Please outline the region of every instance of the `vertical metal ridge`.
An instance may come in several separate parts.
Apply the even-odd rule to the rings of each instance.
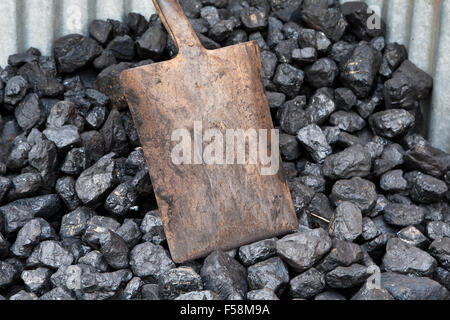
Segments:
[[[8,56],[13,53],[17,52],[19,48],[19,40],[20,34],[19,25],[17,22],[18,17],[18,13],[17,6],[19,2],[14,0],[4,0],[0,2],[0,14],[0,24],[0,31],[2,34],[2,39],[0,47],[0,66],[6,66]]]
[[[118,20],[123,20],[124,12],[124,5],[123,0],[104,0],[100,1],[96,1],[96,18],[99,19],[106,19],[108,18]]]
[[[52,48],[52,44],[54,40],[53,23],[55,18],[54,13],[54,6],[55,0],[27,0],[25,5],[23,8],[23,12],[21,24],[24,26],[23,42],[22,51],[26,50],[30,47],[40,48],[45,52],[50,52]],[[35,35],[35,26],[40,26],[39,36]]]
[[[387,42],[396,42],[404,44],[409,49],[409,42],[411,27],[411,16],[413,4],[413,0],[392,0],[387,3],[386,17],[386,21],[389,26],[387,30]]]
[[[450,71],[450,21],[450,1],[442,1],[440,11],[439,38],[436,53],[435,61],[434,84],[431,113],[429,131],[429,135],[433,145],[445,151],[450,152],[450,77],[449,79]]]
[[[415,0],[413,11],[411,29],[411,34],[409,42],[409,59],[419,67],[431,75],[433,74],[434,60],[437,32],[439,24],[439,15],[438,15],[440,4],[440,0]]]

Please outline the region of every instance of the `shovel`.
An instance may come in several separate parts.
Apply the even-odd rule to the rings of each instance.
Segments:
[[[201,44],[180,6],[176,0],[153,0],[160,17],[178,49],[178,54],[174,59],[124,71],[120,78],[142,144],[172,259],[178,263],[202,257],[216,250],[228,250],[260,240],[291,232],[298,228],[298,222],[279,156],[278,139],[275,139],[268,101],[264,91],[259,47],[256,42],[248,42],[215,50],[207,50]],[[264,168],[269,171],[267,160],[261,161],[259,155],[255,164],[254,132],[258,134],[258,154],[272,155],[272,161],[280,163],[278,171],[264,174]],[[217,147],[210,154],[215,161],[205,159],[208,143]],[[245,145],[240,149],[238,144],[243,132],[249,135],[244,137]],[[245,153],[244,163],[237,159]],[[233,155],[234,163],[224,159],[231,160]]]

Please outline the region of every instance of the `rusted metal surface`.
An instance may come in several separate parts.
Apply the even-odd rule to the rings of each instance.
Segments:
[[[172,131],[183,127],[193,133],[194,121],[201,121],[203,128],[214,128],[224,133],[226,129],[273,129],[268,103],[263,87],[259,48],[254,41],[211,51],[203,48],[176,0],[153,0],[167,29],[179,48],[179,54],[172,60],[125,71],[120,78],[133,115],[145,154],[173,261],[180,262],[204,256],[217,249],[227,250],[252,242],[292,231],[299,226],[284,173],[281,168],[276,175],[261,175],[261,164],[208,165],[204,164],[176,165],[172,162],[171,153],[174,144],[171,140]]]

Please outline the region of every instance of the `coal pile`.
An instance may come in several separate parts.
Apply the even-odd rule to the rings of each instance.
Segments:
[[[420,101],[429,97],[433,79],[410,62],[405,46],[384,42],[385,24],[374,30],[367,27],[367,7],[362,1],[338,6],[337,1],[281,0],[179,0],[204,46],[213,49],[251,40],[257,41],[261,50],[264,82],[275,126],[280,129],[280,148],[299,223],[298,232],[279,238],[268,239],[227,252],[214,252],[206,258],[178,265],[171,260],[142,149],[118,80],[120,73],[127,69],[169,59],[176,55],[177,49],[156,15],[148,19],[132,12],[124,22],[97,20],[91,23],[88,36],[72,34],[56,40],[52,57],[43,56],[34,48],[10,56],[7,67],[0,69],[0,300],[133,299],[155,300],[160,299],[313,299],[317,300],[422,299],[450,299],[450,155],[431,146],[420,134]],[[380,286],[370,285],[367,280],[381,269]]]

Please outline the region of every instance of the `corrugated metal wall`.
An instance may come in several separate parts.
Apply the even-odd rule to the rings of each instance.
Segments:
[[[446,151],[450,151],[450,11],[450,0],[365,0],[368,4],[376,7],[385,19],[388,25],[387,41],[395,41],[403,44],[408,47],[411,60],[434,77],[434,88],[429,115],[429,136],[434,145]],[[5,66],[9,54],[25,50],[31,46],[39,48],[44,54],[50,54],[53,40],[65,34],[72,33],[86,33],[88,22],[95,18],[104,18],[123,19],[126,13],[133,11],[141,13],[148,18],[155,11],[151,0],[0,0],[0,65]]]

